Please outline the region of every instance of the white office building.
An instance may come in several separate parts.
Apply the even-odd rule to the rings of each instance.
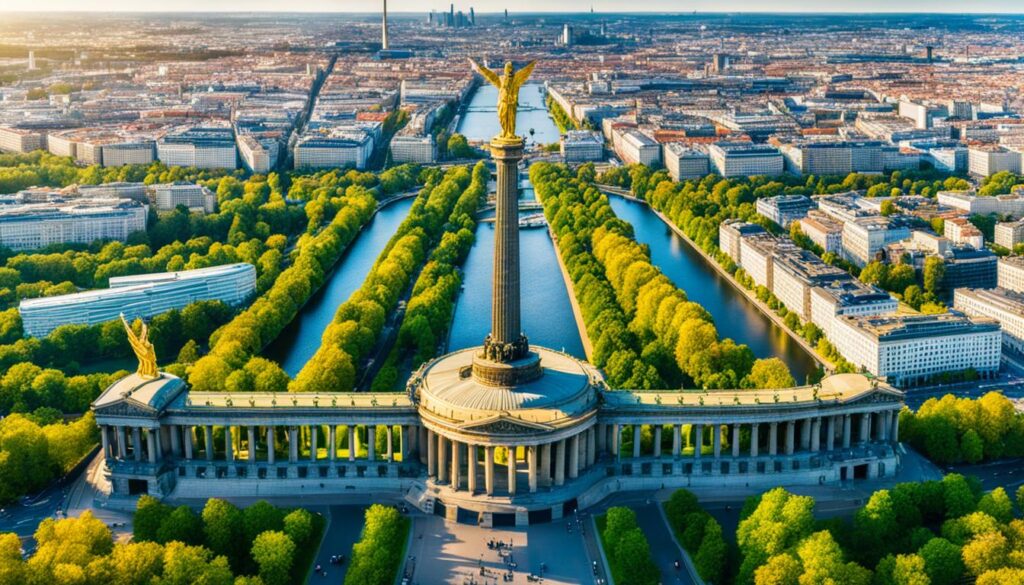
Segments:
[[[604,159],[604,138],[598,131],[572,130],[562,136],[560,142],[560,149],[563,159],[568,163],[578,163],[592,161],[599,161]]]
[[[58,197],[51,201],[39,203],[14,203],[0,206],[0,244],[17,251],[38,249],[49,245],[74,243],[87,244],[97,240],[116,240],[125,241],[131,233],[146,230],[147,206],[134,200],[108,198],[63,200]]]
[[[1024,219],[1011,222],[1000,222],[995,225],[994,232],[994,243],[1007,249],[1012,250],[1018,244],[1024,242]]]
[[[1024,294],[1000,288],[987,289],[959,288],[954,291],[954,308],[972,317],[983,317],[993,319],[999,322],[1002,332],[1003,347],[1018,354],[1024,354]]]
[[[390,144],[391,161],[397,164],[408,163],[429,164],[437,161],[437,149],[433,135],[397,135],[392,138]]]
[[[816,210],[811,210],[806,217],[802,218],[798,221],[801,231],[826,252],[840,252],[842,245],[842,223],[836,222],[823,212]]]
[[[968,214],[977,214],[986,215],[990,214],[1007,215],[1018,217],[1024,215],[1024,198],[1017,194],[1008,194],[992,196],[978,196],[972,191],[942,191],[937,194],[937,200],[939,204],[961,210]]]
[[[634,128],[625,128],[615,143],[617,153],[625,164],[634,164],[638,163],[651,166],[661,162],[661,148],[659,144],[641,131]]]
[[[252,264],[238,263],[194,270],[110,278],[110,288],[59,296],[22,300],[19,307],[26,335],[42,337],[61,325],[74,324],[92,325],[116,319],[122,312],[128,320],[138,318],[147,319],[173,309],[180,309],[196,301],[219,300],[233,306],[238,306],[248,301],[256,291],[256,271]]]
[[[911,237],[910,230],[906,223],[890,218],[877,216],[853,219],[844,223],[842,235],[842,248],[844,258],[862,267],[873,260],[878,253],[887,245]]]
[[[944,221],[944,236],[956,244],[967,245],[977,249],[984,249],[984,238],[982,232],[968,220],[965,218],[949,218]]]
[[[235,169],[238,165],[237,149],[233,130],[229,128],[190,128],[183,131],[163,137],[157,143],[157,155],[160,161],[169,166],[195,167],[209,169]]]
[[[756,209],[758,213],[784,228],[788,228],[792,222],[806,217],[809,211],[817,208],[816,203],[808,197],[801,195],[778,195],[780,196],[759,198],[756,203]]]
[[[373,152],[375,144],[374,136],[361,126],[340,126],[305,133],[299,139],[294,148],[294,168],[301,169],[346,168],[365,169]]]
[[[998,258],[997,273],[998,271],[997,282],[999,287],[1012,291],[1024,293],[1024,257],[1018,256],[1010,256]]]
[[[179,205],[183,205],[191,210],[200,210],[206,213],[212,213],[216,211],[217,199],[215,194],[204,186],[185,182],[167,183],[152,186],[153,198],[157,211],[172,211]]]
[[[968,169],[970,174],[981,177],[987,177],[998,172],[1007,171],[1020,174],[1021,170],[1021,153],[1001,146],[994,146],[986,145],[971,147],[968,152]]]
[[[663,147],[663,158],[664,164],[671,178],[676,181],[701,178],[710,173],[710,161],[706,151],[690,148],[680,143],[665,143]]]
[[[767,175],[768,176],[778,175],[784,173],[784,163],[782,154],[775,148],[770,146],[738,142],[718,142],[708,147],[709,157],[715,172],[724,177]]]
[[[810,292],[811,320],[824,334],[827,339],[833,339],[836,320],[841,317],[848,316],[858,317],[891,314],[898,310],[898,301],[888,293],[878,288],[853,279],[838,280],[815,287]]]
[[[35,150],[46,148],[46,135],[37,131],[6,126],[0,126],[0,151],[19,153],[26,153]]]
[[[1001,351],[1001,332],[998,322],[990,320],[976,320],[950,313],[934,315],[884,315],[864,317],[845,316],[837,318],[833,324],[830,341],[847,360],[876,376],[883,377],[892,385],[905,386],[926,383],[939,374],[973,369],[983,376],[992,376],[999,370]]]
[[[762,234],[766,235],[766,231],[762,226],[746,222],[736,219],[730,219],[721,223],[719,229],[719,246],[738,266],[742,266],[742,259],[741,242],[744,237]]]

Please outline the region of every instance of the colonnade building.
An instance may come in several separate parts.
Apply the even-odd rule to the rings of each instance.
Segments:
[[[777,390],[657,391],[609,390],[599,369],[568,354],[530,345],[521,327],[518,234],[519,164],[523,157],[523,140],[504,134],[490,143],[497,169],[493,291],[490,332],[479,347],[460,350],[425,363],[410,377],[405,392],[251,393],[191,392],[180,378],[158,372],[151,342],[129,335],[140,360],[139,371],[114,383],[93,404],[115,500],[143,494],[188,499],[216,497],[313,497],[337,494],[396,494],[423,511],[487,526],[544,522],[594,504],[615,491],[667,487],[813,485],[892,475],[898,470],[898,413],[904,401],[902,392],[858,374],[830,376],[817,385]]]

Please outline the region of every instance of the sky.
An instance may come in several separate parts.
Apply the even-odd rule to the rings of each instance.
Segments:
[[[741,0],[726,2],[719,0],[561,0],[555,3],[548,0],[457,0],[456,10],[473,8],[478,12],[497,12],[507,8],[512,12],[558,12],[589,11],[592,6],[598,12],[628,11],[685,12],[694,11],[803,12],[811,10],[821,12],[973,12],[1024,13],[1024,0],[977,0],[969,3],[959,0],[825,0],[814,4],[803,0]],[[0,0],[0,11],[159,11],[246,11],[372,12],[380,9],[380,0],[225,0]],[[446,10],[450,2],[442,0],[389,0],[389,11],[422,12],[431,9]]]

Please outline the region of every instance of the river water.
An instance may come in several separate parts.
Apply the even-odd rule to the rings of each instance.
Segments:
[[[319,348],[324,330],[331,322],[339,306],[361,286],[377,258],[408,213],[415,198],[410,197],[393,202],[378,211],[375,216],[357,236],[327,278],[326,282],[310,299],[296,317],[263,352],[264,357],[277,361],[288,374],[294,377]]]
[[[669,228],[657,215],[644,204],[615,196],[609,196],[610,203],[617,216],[633,225],[636,239],[649,247],[652,262],[681,289],[685,291],[690,300],[699,303],[712,314],[720,336],[748,345],[758,358],[778,357],[784,361],[798,383],[803,383],[808,375],[818,369],[814,359],[780,327],[760,312],[756,306],[706,262],[703,256]]]
[[[548,115],[545,103],[545,94],[542,85],[529,83],[520,88],[516,127],[518,133],[524,137],[528,145],[532,143],[545,144],[558,142],[560,135],[557,127]],[[497,116],[497,88],[489,84],[484,84],[477,89],[470,101],[458,126],[458,131],[471,141],[487,141],[502,131]],[[529,134],[532,128],[534,135]]]

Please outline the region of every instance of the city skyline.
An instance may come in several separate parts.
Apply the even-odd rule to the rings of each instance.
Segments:
[[[649,0],[639,3],[622,0],[572,0],[553,6],[542,0],[524,0],[513,5],[499,0],[479,0],[464,5],[473,5],[478,13],[496,13],[508,8],[517,13],[584,13],[592,10],[604,13],[672,13],[705,12],[711,14],[742,13],[819,13],[852,14],[879,13],[1022,14],[1021,4],[1013,0],[989,0],[972,3],[970,12],[963,12],[962,4],[950,1],[930,2],[923,0],[911,0],[896,5],[882,0],[847,1],[833,2],[808,11],[806,3],[796,0],[746,0],[730,4],[731,10],[722,10],[721,4],[708,0],[687,3],[685,10],[677,3],[666,0]],[[380,10],[381,2],[377,0],[350,0],[340,3],[323,0],[301,0],[284,5],[268,0],[220,0],[213,2],[198,0],[182,0],[171,7],[155,0],[88,0],[84,2],[69,0],[9,0],[0,12],[300,12],[372,13]],[[413,0],[392,0],[390,13],[416,13],[447,8],[450,3],[440,2],[424,4]]]

